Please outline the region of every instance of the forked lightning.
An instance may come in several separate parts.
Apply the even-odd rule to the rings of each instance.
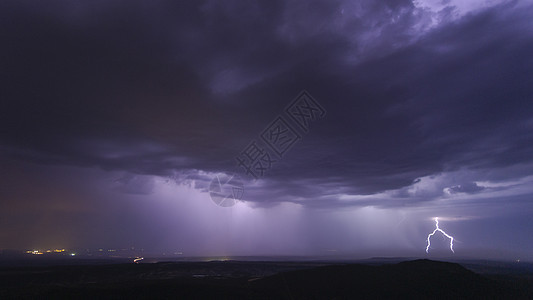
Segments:
[[[427,242],[426,253],[429,253],[430,243],[430,238],[438,231],[439,231],[445,236],[450,239],[450,249],[454,254],[453,243],[454,238],[441,229],[439,227],[438,217],[436,217],[435,220],[436,224],[436,228],[433,232],[429,234],[427,238]]]

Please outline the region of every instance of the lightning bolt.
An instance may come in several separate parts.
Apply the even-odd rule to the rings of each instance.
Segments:
[[[445,236],[450,239],[450,249],[454,254],[453,246],[453,242],[454,238],[446,233],[446,232],[439,228],[438,217],[436,217],[435,220],[436,224],[436,228],[433,232],[429,234],[427,238],[427,242],[426,253],[429,253],[430,243],[430,238],[438,231],[442,233]]]

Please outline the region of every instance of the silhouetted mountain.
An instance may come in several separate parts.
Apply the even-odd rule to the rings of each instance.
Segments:
[[[284,298],[345,299],[352,298],[391,298],[395,299],[432,298],[474,298],[493,299],[526,298],[526,294],[504,283],[486,278],[466,269],[458,264],[434,261],[424,259],[399,263],[392,265],[373,266],[363,265],[336,265],[320,267],[309,270],[303,270],[281,273],[256,281],[258,287],[280,291],[277,296]]]

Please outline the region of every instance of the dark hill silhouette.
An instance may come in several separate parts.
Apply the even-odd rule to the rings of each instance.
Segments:
[[[278,296],[282,298],[304,299],[350,299],[359,298],[402,299],[431,298],[448,299],[469,298],[498,299],[522,298],[526,297],[517,290],[500,282],[486,278],[466,269],[459,264],[434,261],[424,259],[389,265],[376,266],[360,265],[336,265],[320,267],[309,270],[301,270],[277,274],[254,282],[259,287],[267,289],[275,289],[279,291]]]

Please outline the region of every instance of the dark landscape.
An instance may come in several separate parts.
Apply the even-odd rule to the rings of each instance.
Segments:
[[[4,267],[0,269],[0,299],[16,298],[71,298],[104,299],[137,298],[220,299],[428,299],[533,299],[533,264],[520,264],[473,261],[460,264],[423,259],[388,263],[384,260],[374,259],[356,263],[332,262],[224,261],[194,262],[168,262],[133,264],[116,263],[112,264],[76,265],[24,267]]]

